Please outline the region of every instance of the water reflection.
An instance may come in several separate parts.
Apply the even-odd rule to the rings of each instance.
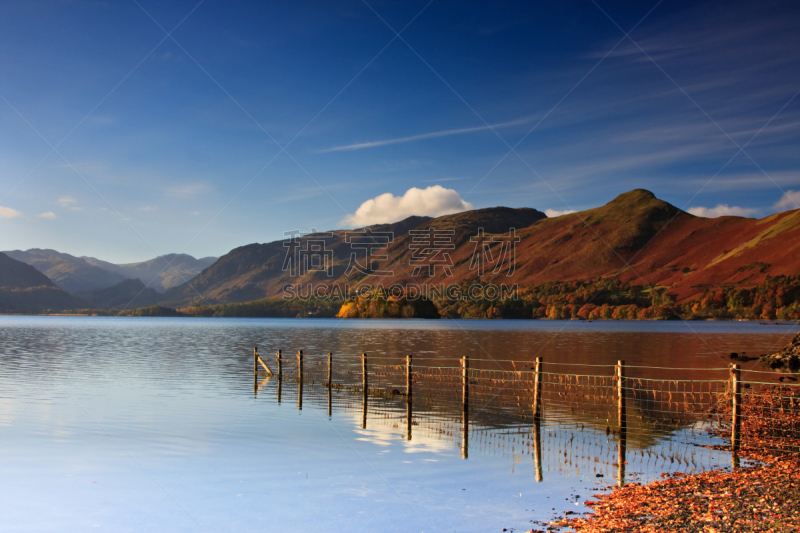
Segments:
[[[0,319],[0,474],[4,480],[0,506],[6,528],[21,529],[34,517],[72,529],[88,529],[87,516],[113,529],[130,530],[148,514],[156,530],[190,529],[195,522],[176,523],[182,507],[211,532],[238,520],[241,530],[287,529],[381,530],[414,529],[488,529],[497,527],[498,509],[518,531],[529,529],[529,519],[549,519],[550,502],[613,483],[654,480],[661,472],[697,470],[737,463],[731,453],[694,446],[707,438],[702,430],[711,421],[701,412],[728,371],[710,370],[726,366],[728,352],[763,353],[787,343],[795,329],[731,324],[692,324],[698,335],[682,324],[595,325],[457,321],[388,323],[379,321],[53,318],[4,317]],[[250,370],[254,345],[276,354],[274,379]],[[620,424],[613,367],[620,358],[626,360],[624,424]],[[158,486],[168,487],[180,506],[158,506],[165,496]],[[661,378],[687,381],[658,388],[650,380]],[[541,357],[541,375],[549,378],[534,382],[535,357]],[[292,354],[302,348],[302,357],[281,357],[280,348]],[[264,500],[276,511],[263,514]]]

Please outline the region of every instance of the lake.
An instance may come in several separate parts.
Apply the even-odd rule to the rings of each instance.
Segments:
[[[504,382],[529,378],[530,362],[541,356],[545,369],[561,372],[606,383],[617,360],[625,360],[627,376],[640,387],[649,380],[692,380],[701,402],[704,383],[723,383],[732,352],[757,355],[783,347],[799,329],[796,325],[769,326],[739,322],[637,322],[402,320],[43,317],[0,316],[0,510],[3,531],[472,531],[529,530],[533,520],[549,520],[555,513],[588,511],[582,502],[618,481],[620,448],[613,415],[556,387],[549,389],[542,419],[535,433],[529,397],[504,390]],[[704,415],[667,412],[666,392],[631,391],[624,481],[650,482],[666,471],[697,471],[731,464],[730,453],[694,445],[724,443],[704,433]],[[408,423],[402,378],[408,354],[421,377],[414,385],[412,425]],[[276,350],[283,350],[283,379],[253,376],[253,346],[274,371]],[[467,355],[471,368],[469,421],[465,437],[459,359]],[[372,376],[366,412],[359,387],[360,354],[367,353]],[[333,352],[336,388],[326,388],[326,353]],[[298,382],[295,352],[304,351],[305,381]],[[775,381],[773,375],[758,373],[759,379]],[[743,368],[760,370],[753,361]]]

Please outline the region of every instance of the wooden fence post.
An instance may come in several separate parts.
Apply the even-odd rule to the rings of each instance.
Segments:
[[[537,356],[535,360],[534,383],[534,391],[533,412],[534,422],[538,423],[541,419],[542,411],[541,407],[542,401],[542,374],[541,376],[542,368],[542,358]]]
[[[407,354],[406,359],[406,392],[407,400],[410,401],[412,396],[412,356]]]
[[[367,361],[367,354],[363,353],[361,358],[362,364],[362,388],[363,392],[362,419],[362,428],[366,429],[367,420],[368,400],[368,384]]]
[[[741,372],[739,364],[732,364],[730,373],[732,396],[732,420],[731,447],[733,451],[737,451],[740,447],[741,433]]]
[[[462,403],[464,406],[468,406],[469,400],[469,360],[467,354],[461,360],[463,386],[462,387]]]
[[[261,358],[258,354],[258,350],[256,345],[253,350],[254,358],[254,375],[257,375],[259,371],[258,368],[259,363],[267,374],[267,376],[272,376],[273,374],[271,370]]]
[[[296,357],[297,357],[298,369],[298,380],[301,381],[303,380],[303,351],[299,350]]]
[[[298,410],[302,410],[303,383],[303,351],[299,350],[297,354],[298,368]]]
[[[330,351],[327,356],[328,362],[327,387],[327,399],[328,403],[327,408],[328,416],[331,417],[332,415],[332,354]]]
[[[406,355],[406,391],[407,423],[407,440],[411,440],[412,436],[412,373],[413,369],[412,364],[412,355]]]
[[[625,363],[623,360],[619,360],[616,369],[618,405],[618,419],[619,427],[621,432],[626,430],[626,400],[624,391],[625,375],[624,367]]]
[[[619,428],[620,428],[618,454],[618,465],[617,482],[620,487],[624,485],[625,475],[626,445],[627,430],[626,411],[625,384],[625,362],[622,360],[618,360],[617,373],[618,414]]]
[[[462,423],[462,438],[461,457],[464,459],[468,459],[469,416],[469,360],[468,355],[466,355],[461,359],[463,386],[462,389],[462,412],[463,416]]]
[[[277,367],[277,377],[278,381],[277,386],[277,403],[279,404],[281,403],[282,389],[282,357],[281,350],[276,351]]]

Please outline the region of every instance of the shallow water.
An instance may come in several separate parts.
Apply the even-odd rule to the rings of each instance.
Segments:
[[[411,440],[402,397],[369,398],[366,429],[359,392],[339,388],[331,391],[331,417],[327,405],[328,389],[318,382],[325,353],[334,352],[337,369],[358,369],[360,353],[369,353],[370,365],[402,365],[405,354],[413,354],[415,365],[455,368],[458,358],[469,355],[473,369],[512,370],[509,360],[528,362],[539,356],[548,364],[611,365],[624,358],[633,377],[707,378],[728,365],[730,351],[757,355],[784,346],[798,327],[722,322],[394,321],[362,320],[104,318],[98,317],[0,317],[0,513],[3,531],[63,531],[92,529],[114,531],[491,531],[503,528],[530,529],[532,520],[547,520],[556,512],[587,510],[581,503],[617,478],[618,439],[605,431],[607,423],[590,412],[546,411],[540,429],[538,481],[532,420],[497,398],[473,398],[465,451],[460,397],[444,387],[440,396],[415,396]],[[632,425],[628,435],[625,480],[650,481],[664,471],[703,469],[730,464],[729,454],[692,445],[709,441],[699,424],[680,423],[649,427]],[[253,378],[252,349],[255,345],[272,367],[275,349],[290,355],[303,348],[308,375],[300,395],[293,358],[287,358],[278,404],[278,379]]]

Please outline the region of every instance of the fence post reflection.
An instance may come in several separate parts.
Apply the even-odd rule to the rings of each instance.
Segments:
[[[543,481],[542,468],[542,460],[541,437],[540,421],[535,419],[533,424],[534,440],[534,454],[536,478],[537,483]]]

